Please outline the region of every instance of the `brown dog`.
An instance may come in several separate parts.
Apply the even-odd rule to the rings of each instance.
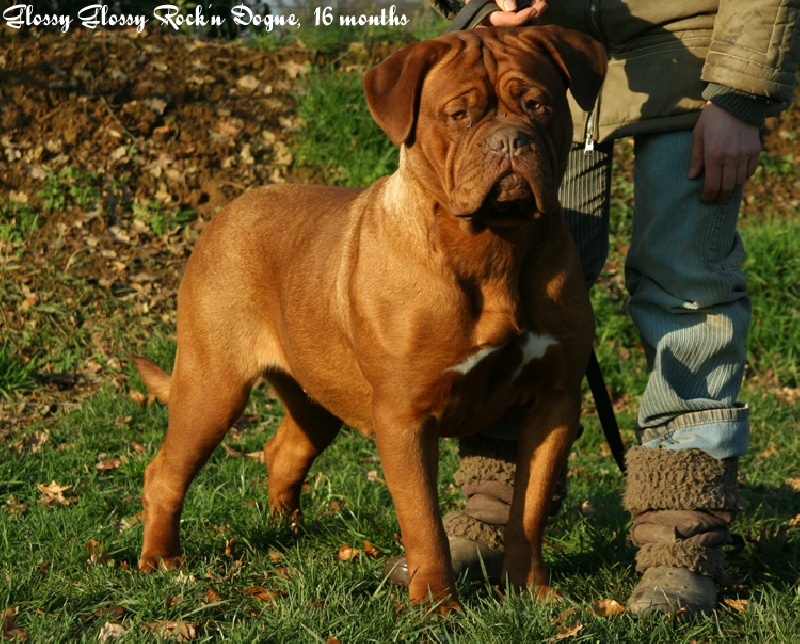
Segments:
[[[599,43],[563,28],[529,28],[462,31],[404,47],[365,75],[366,97],[376,121],[402,150],[399,170],[364,189],[277,185],[252,190],[223,209],[204,230],[189,261],[179,292],[177,356],[171,378],[150,361],[137,357],[136,366],[152,392],[169,404],[169,425],[163,446],[146,471],[144,489],[145,533],[139,568],[145,572],[180,561],[179,518],[188,486],[245,407],[253,383],[266,377],[284,403],[287,416],[265,448],[270,506],[275,512],[292,513],[298,509],[300,489],[314,459],[334,438],[344,422],[374,436],[404,537],[412,601],[442,600],[442,612],[458,604],[436,489],[438,438],[470,435],[485,429],[512,406],[524,406],[514,497],[507,529],[504,573],[512,585],[546,595],[550,580],[540,550],[554,483],[565,464],[579,422],[581,382],[593,341],[594,324],[577,253],[563,222],[557,195],[572,135],[567,88],[582,107],[591,108],[603,79],[606,58]]]

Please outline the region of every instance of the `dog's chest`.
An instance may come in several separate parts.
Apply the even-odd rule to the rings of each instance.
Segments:
[[[549,348],[558,344],[557,340],[548,334],[538,334],[531,331],[524,331],[513,340],[498,346],[490,346],[478,348],[461,361],[446,370],[461,375],[467,378],[474,372],[479,370],[481,363],[486,362],[495,354],[501,355],[505,364],[510,360],[517,363],[516,368],[510,376],[509,382],[510,386],[518,379],[525,367],[535,360],[539,360],[545,356]]]
[[[547,379],[547,373],[554,372],[554,365],[558,360],[560,342],[550,334],[525,331],[503,344],[476,348],[460,361],[446,368],[442,377],[450,382],[448,393],[442,401],[439,417],[440,433],[444,436],[466,435],[482,429],[511,406],[528,404],[535,395],[546,395],[546,386],[557,384]]]

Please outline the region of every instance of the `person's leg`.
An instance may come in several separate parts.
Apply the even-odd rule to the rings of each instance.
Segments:
[[[675,611],[681,606],[691,613],[711,611],[717,601],[713,582],[724,579],[724,558],[720,546],[729,539],[728,526],[738,507],[736,484],[737,458],[747,452],[749,430],[746,407],[738,402],[745,361],[745,341],[749,323],[750,303],[745,291],[744,252],[736,227],[742,193],[740,189],[722,204],[701,204],[702,179],[690,182],[687,177],[693,133],[689,131],[636,137],[635,141],[633,234],[626,266],[626,281],[630,295],[629,310],[641,336],[650,370],[637,421],[637,435],[642,445],[628,451],[628,478],[625,502],[634,519],[632,540],[642,548],[637,554],[637,570],[646,574],[629,601],[630,612]]]
[[[467,574],[468,578],[481,579],[485,570],[490,580],[498,582],[502,566],[504,528],[508,519],[515,473],[516,442],[521,410],[513,407],[499,421],[479,435],[460,439],[458,448],[459,468],[453,477],[467,500],[464,510],[450,513],[444,517],[445,530],[449,537],[452,562],[456,575]],[[613,141],[597,145],[595,155],[584,155],[582,143],[574,146],[570,154],[568,167],[559,195],[567,223],[581,254],[587,286],[593,285],[602,270],[607,254]],[[401,585],[408,584],[407,561],[401,556],[392,558],[386,564],[385,573],[391,582]],[[566,496],[566,470],[559,482],[551,507],[551,515],[556,515]]]
[[[596,144],[594,154],[584,154],[584,143],[574,144],[569,159],[568,169],[559,192],[559,196],[568,228],[578,248],[582,263],[587,291],[594,286],[605,264],[609,249],[609,225],[611,205],[611,190],[614,144],[613,139]]]

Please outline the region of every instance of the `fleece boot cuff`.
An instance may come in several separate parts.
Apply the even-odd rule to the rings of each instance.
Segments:
[[[636,556],[637,570],[643,572],[652,567],[665,566],[685,569],[712,577],[717,582],[725,581],[725,558],[720,546],[730,541],[729,526],[739,508],[738,480],[738,459],[718,460],[699,450],[670,451],[636,446],[629,449],[626,458],[628,475],[624,503],[633,516],[632,542],[641,548]]]
[[[451,537],[461,537],[484,544],[497,551],[503,552],[503,534],[508,518],[513,497],[513,486],[516,469],[516,442],[495,439],[477,435],[460,439],[458,452],[460,468],[454,473],[454,481],[460,487],[467,500],[465,510],[448,513],[443,520],[446,534]]]

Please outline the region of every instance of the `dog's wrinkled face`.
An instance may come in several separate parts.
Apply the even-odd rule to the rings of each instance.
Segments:
[[[583,108],[591,109],[605,72],[605,57],[600,45],[588,37],[564,29],[531,27],[518,29],[481,29],[450,34],[441,38],[405,47],[370,72],[365,79],[367,98],[376,120],[396,143],[405,144],[404,163],[452,215],[464,218],[526,219],[558,210],[557,190],[563,175],[572,134],[572,124],[566,93],[569,88]]]

